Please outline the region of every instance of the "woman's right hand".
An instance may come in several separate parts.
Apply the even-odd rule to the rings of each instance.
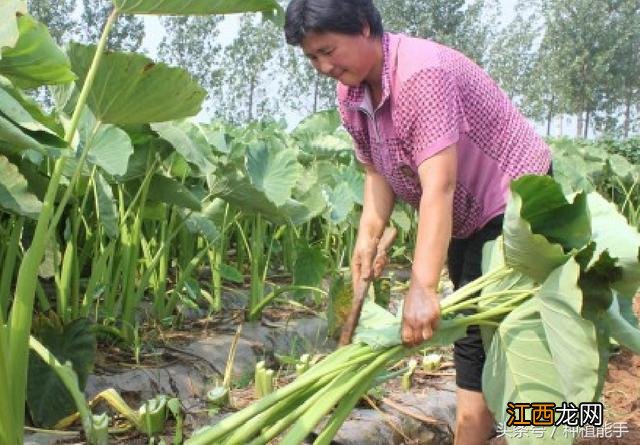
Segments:
[[[359,234],[356,243],[351,263],[353,285],[355,290],[360,279],[368,281],[379,278],[388,262],[387,249],[389,249],[395,238],[397,231],[393,228],[387,228],[383,234],[381,240],[380,238]]]

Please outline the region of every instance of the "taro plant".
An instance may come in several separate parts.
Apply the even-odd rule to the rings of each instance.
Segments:
[[[0,9],[0,74],[4,75],[0,97],[0,141],[2,145],[2,205],[15,210],[15,196],[22,202],[30,202],[37,218],[30,245],[24,253],[17,272],[14,296],[11,302],[4,302],[6,314],[0,312],[0,386],[8,390],[0,402],[0,442],[9,445],[22,443],[28,357],[28,345],[39,267],[48,244],[72,195],[92,144],[75,145],[87,105],[96,119],[90,134],[94,137],[104,130],[103,125],[134,124],[171,120],[197,113],[205,93],[183,70],[171,68],[135,54],[106,52],[107,37],[118,16],[123,13],[138,14],[206,14],[260,11],[272,15],[279,10],[277,2],[270,0],[208,2],[204,0],[185,3],[177,0],[149,1],[114,0],[114,8],[105,25],[97,46],[73,45],[69,53],[74,65],[72,72],[68,57],[56,47],[45,28],[26,14],[26,1],[11,0]],[[70,118],[63,126],[25,98],[17,88],[68,82],[77,77],[78,91]],[[40,162],[43,156],[50,156],[53,164],[40,204],[27,192],[24,176],[15,172],[17,168],[5,152],[19,162],[25,160]],[[76,162],[75,169],[62,188],[65,166],[72,157]],[[75,240],[71,237],[71,242],[65,250],[72,260]],[[65,277],[59,276],[61,295],[65,292]],[[67,273],[73,273],[70,265]]]

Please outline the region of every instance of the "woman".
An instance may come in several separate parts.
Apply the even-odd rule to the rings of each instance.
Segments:
[[[396,197],[408,202],[420,211],[410,287],[405,297],[402,328],[403,343],[413,346],[429,339],[437,327],[440,314],[437,286],[446,259],[454,286],[459,287],[479,276],[482,244],[500,235],[509,182],[523,174],[545,174],[550,168],[550,150],[504,93],[484,71],[459,52],[431,41],[383,32],[380,15],[370,0],[291,0],[286,11],[285,33],[288,44],[300,46],[316,70],[337,80],[338,105],[343,123],[355,142],[355,154],[365,171],[364,202],[352,264],[354,283],[360,277],[371,279],[380,273],[386,258],[376,248],[379,237],[389,220]],[[454,347],[457,389],[457,421],[455,438],[457,445],[483,444],[492,434],[493,419],[481,391],[482,370],[485,357],[479,330],[474,326]]]

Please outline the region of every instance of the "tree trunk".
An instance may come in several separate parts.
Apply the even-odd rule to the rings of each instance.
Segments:
[[[248,119],[249,121],[253,120],[253,99],[255,88],[255,77],[252,77],[250,81],[250,88],[248,106]]]
[[[587,109],[585,116],[584,129],[584,133],[583,135],[584,139],[587,139],[588,135],[589,124],[590,114],[590,110]]]
[[[547,130],[546,135],[550,137],[553,115],[553,106],[555,98],[553,95],[549,104],[547,118]]]
[[[563,125],[564,121],[563,116],[561,113],[559,116],[559,136],[562,137],[563,135]]]
[[[628,94],[625,100],[625,110],[624,131],[624,138],[628,138],[630,128],[631,114],[631,94]]]
[[[576,138],[580,138],[583,132],[583,116],[582,112],[579,112],[577,115],[577,125]]]
[[[314,91],[313,114],[317,112],[317,108],[319,91],[320,76],[317,72],[315,76]]]

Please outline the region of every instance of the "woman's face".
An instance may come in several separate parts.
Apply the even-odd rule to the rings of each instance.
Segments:
[[[353,35],[331,32],[324,32],[320,33],[310,32],[305,35],[301,45],[303,51],[314,67],[319,73],[333,78],[348,86],[356,86],[363,82],[376,63],[375,56],[374,42],[369,37],[369,29],[367,25],[361,34]]]

